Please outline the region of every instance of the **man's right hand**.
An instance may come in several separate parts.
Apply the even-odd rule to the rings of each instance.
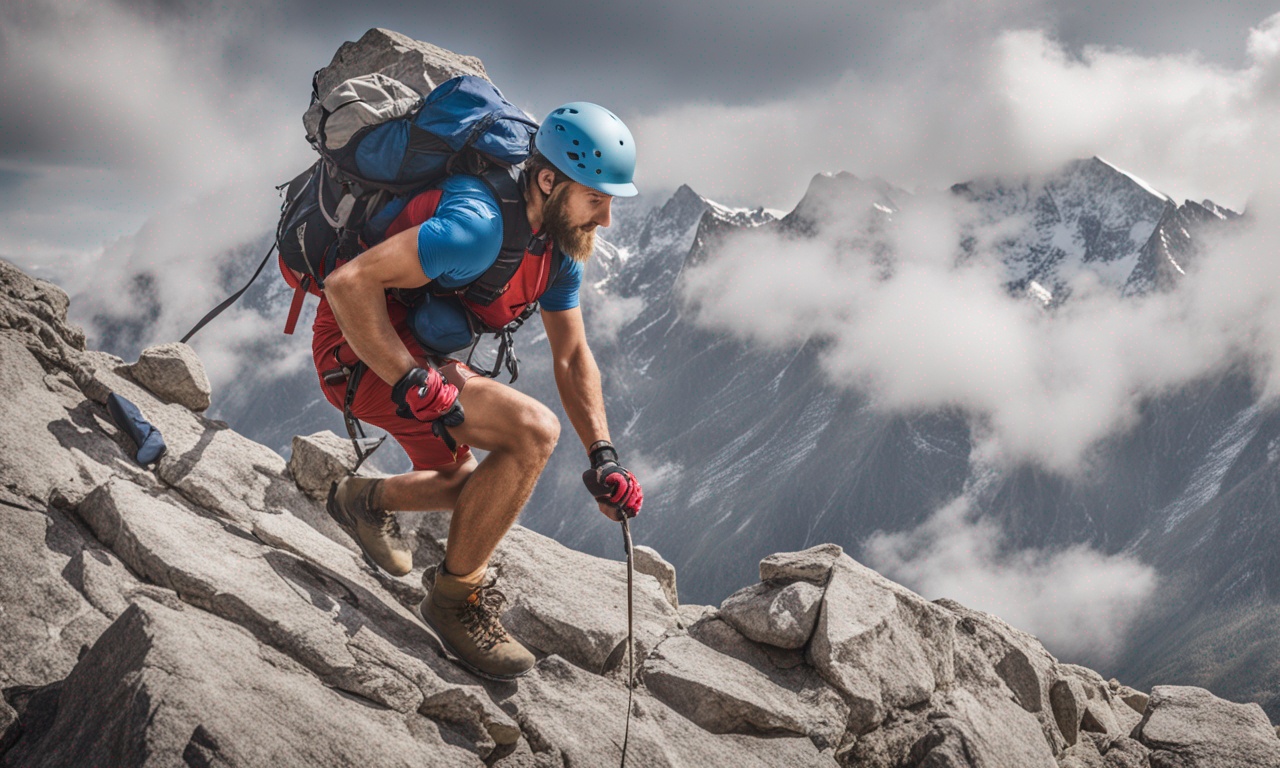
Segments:
[[[447,416],[461,424],[461,407],[456,402],[459,393],[456,387],[444,379],[436,369],[416,367],[406,373],[392,388],[392,399],[398,406],[397,413],[400,417],[430,423]],[[453,427],[458,424],[446,424]]]

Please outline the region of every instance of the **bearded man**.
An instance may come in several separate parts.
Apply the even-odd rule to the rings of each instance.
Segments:
[[[331,488],[328,509],[372,561],[395,576],[410,572],[413,553],[400,534],[396,512],[451,510],[445,561],[423,575],[426,597],[418,607],[423,620],[466,668],[490,679],[511,679],[531,670],[536,658],[501,625],[502,596],[486,573],[490,557],[525,505],[557,442],[561,426],[552,411],[534,399],[432,351],[432,340],[415,333],[415,308],[394,300],[395,291],[428,287],[438,294],[461,293],[492,267],[503,249],[504,223],[494,189],[478,177],[456,173],[434,190],[410,201],[381,242],[329,275],[315,323],[313,351],[327,400],[362,420],[384,429],[398,441],[413,462],[412,472],[385,478],[346,477]],[[643,501],[639,481],[621,465],[610,441],[598,369],[587,343],[578,297],[585,262],[592,253],[597,228],[610,226],[613,196],[634,196],[635,146],[630,132],[618,117],[598,105],[578,101],[553,110],[536,134],[533,154],[524,164],[517,186],[532,237],[516,274],[497,293],[540,303],[561,401],[591,463],[583,479],[605,515],[614,521],[637,514]],[[352,391],[348,375],[361,363],[374,375],[361,377]],[[478,463],[468,446],[489,451]]]

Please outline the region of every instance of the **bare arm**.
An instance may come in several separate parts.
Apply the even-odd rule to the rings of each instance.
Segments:
[[[581,310],[574,308],[566,311],[543,311],[542,317],[553,355],[554,373],[561,400],[568,416],[584,447],[588,448],[596,441],[610,439],[607,424],[599,370],[587,343]]]
[[[429,282],[419,262],[417,243],[418,227],[412,227],[375,246],[333,272],[325,281],[324,292],[347,342],[355,354],[384,381],[392,385],[417,364],[394,329],[387,311],[385,291],[391,288],[416,288]]]

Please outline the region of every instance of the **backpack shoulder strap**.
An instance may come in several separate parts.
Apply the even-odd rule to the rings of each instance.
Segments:
[[[538,252],[545,246],[544,236],[534,237],[525,212],[525,200],[517,169],[492,169],[480,177],[493,194],[498,203],[503,222],[503,242],[498,256],[493,265],[478,278],[463,289],[463,298],[482,306],[488,306],[502,294],[522,263],[526,250]]]

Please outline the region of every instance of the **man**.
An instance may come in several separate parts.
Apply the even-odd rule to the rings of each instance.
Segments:
[[[439,360],[438,370],[410,330],[410,309],[390,298],[389,289],[413,289],[429,284],[455,289],[483,274],[497,258],[502,242],[501,210],[490,189],[476,177],[455,174],[445,182],[429,219],[414,221],[412,201],[383,241],[334,271],[326,281],[312,346],[327,398],[342,408],[346,384],[323,376],[363,361],[372,375],[362,377],[350,406],[355,416],[392,433],[414,462],[412,472],[384,479],[347,477],[330,491],[329,511],[375,563],[396,576],[408,573],[413,563],[394,513],[400,511],[452,510],[445,561],[423,576],[427,595],[419,607],[423,620],[462,663],[481,676],[509,680],[531,669],[535,657],[505,631],[500,621],[502,597],[486,574],[489,559],[528,499],[558,440],[560,425],[553,413],[539,402],[495,380],[478,376],[460,362]],[[629,130],[615,115],[594,103],[576,102],[555,109],[541,125],[519,183],[531,231],[546,235],[548,251],[524,254],[525,265],[559,264],[554,275],[545,267],[536,285],[562,403],[592,465],[583,478],[605,515],[616,521],[639,512],[643,493],[634,475],[620,466],[608,433],[599,372],[586,340],[577,294],[585,261],[592,253],[596,228],[610,225],[612,197],[634,195],[635,146]],[[482,463],[469,454],[468,444],[490,452]],[[551,248],[559,248],[564,256],[553,260]]]

